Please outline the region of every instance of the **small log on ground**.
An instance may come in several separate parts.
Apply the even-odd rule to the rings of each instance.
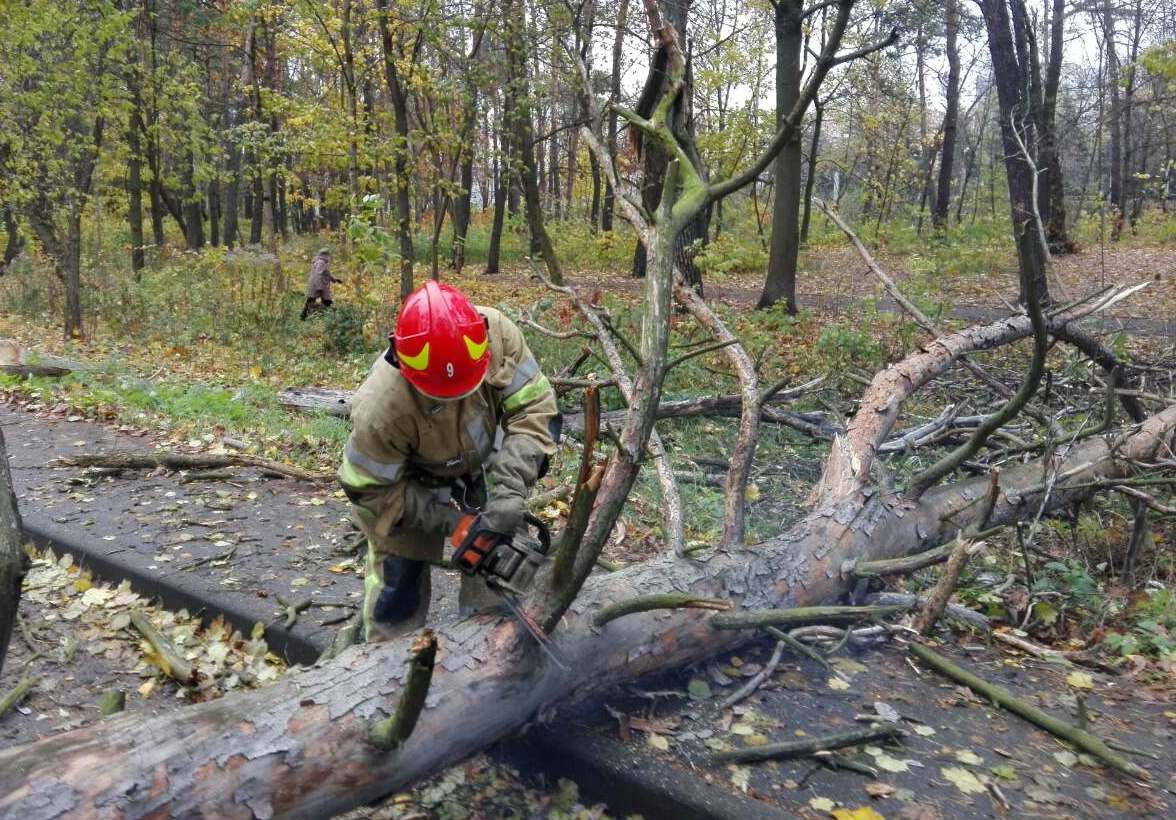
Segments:
[[[284,406],[311,412],[321,412],[341,418],[349,418],[352,391],[310,387],[288,388],[278,393],[278,402]]]
[[[758,762],[776,759],[787,759],[810,756],[818,752],[834,750],[865,743],[899,740],[904,736],[904,732],[895,726],[885,727],[881,726],[848,731],[838,734],[725,751],[712,755],[712,763],[739,763]]]
[[[30,377],[59,377],[72,372],[70,368],[52,365],[36,364],[0,364],[0,373],[5,375],[16,376],[23,378]]]
[[[12,485],[5,444],[2,430],[0,430],[0,672],[3,672],[5,656],[12,632],[17,620],[23,579],[28,567],[28,558],[22,547],[21,536],[21,522]]]
[[[148,469],[162,467],[175,471],[188,470],[202,470],[238,466],[253,467],[263,471],[313,483],[318,483],[337,480],[335,474],[307,470],[264,457],[242,453],[224,454],[190,454],[162,452],[146,453],[81,454],[54,459],[53,466],[96,467],[108,467],[126,469]]]
[[[36,679],[30,676],[23,676],[11,690],[0,697],[0,719],[10,710],[20,703],[37,683]]]
[[[991,701],[1097,758],[1110,767],[1130,776],[1150,781],[1151,776],[1147,771],[1112,751],[1101,739],[1084,730],[1080,729],[1052,716],[1016,697],[1006,690],[967,671],[922,645],[910,644],[910,650],[922,661],[940,673],[966,686],[978,695]]]
[[[195,669],[178,651],[173,644],[154,627],[142,611],[132,610],[130,614],[131,623],[149,643],[156,656],[151,660],[167,675],[183,685],[191,685],[195,679]]]

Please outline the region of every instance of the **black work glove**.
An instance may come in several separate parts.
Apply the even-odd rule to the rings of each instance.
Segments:
[[[538,478],[545,455],[539,445],[525,435],[508,435],[487,470],[489,488],[487,501],[481,510],[485,526],[496,532],[512,535],[523,525],[527,495]]]

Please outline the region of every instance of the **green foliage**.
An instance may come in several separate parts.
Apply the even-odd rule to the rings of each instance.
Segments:
[[[365,333],[366,315],[363,309],[353,304],[337,304],[319,314],[324,324],[324,347],[329,353],[344,354],[357,354],[369,350]]]
[[[1126,630],[1108,632],[1101,645],[1110,652],[1123,656],[1139,654],[1158,656],[1170,655],[1176,651],[1176,638],[1172,637],[1176,629],[1176,597],[1171,590],[1165,588],[1152,591],[1138,601],[1127,613]]]
[[[755,238],[739,236],[729,231],[723,233],[716,239],[706,245],[695,257],[699,266],[708,278],[722,280],[728,273],[757,273],[762,275],[767,269],[768,253]]]
[[[840,322],[827,324],[822,328],[816,344],[816,352],[827,360],[834,371],[851,365],[866,368],[874,368],[880,365],[884,359],[882,346],[878,342],[876,336],[867,323]]]

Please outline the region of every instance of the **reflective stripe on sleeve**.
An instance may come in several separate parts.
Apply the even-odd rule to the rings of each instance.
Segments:
[[[551,386],[546,376],[540,374],[536,379],[506,398],[503,403],[503,409],[507,414],[540,398],[551,391]]]
[[[510,383],[503,389],[502,394],[504,398],[510,397],[525,387],[530,380],[540,372],[539,366],[533,357],[529,357],[517,365],[513,378]]]
[[[354,486],[361,487],[365,484],[391,483],[399,479],[404,467],[403,462],[379,462],[358,450],[350,438],[345,449],[343,465],[341,469],[341,477],[344,483]],[[365,472],[381,481],[373,482],[369,479],[365,481],[361,476],[358,485],[351,482],[345,472],[349,470],[353,473],[356,466]]]

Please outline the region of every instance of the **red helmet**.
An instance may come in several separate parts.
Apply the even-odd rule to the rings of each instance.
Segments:
[[[442,399],[460,398],[472,392],[481,384],[489,365],[488,336],[485,321],[464,294],[455,287],[430,280],[410,294],[401,307],[393,336],[393,343],[402,374],[417,390],[431,397]]]

